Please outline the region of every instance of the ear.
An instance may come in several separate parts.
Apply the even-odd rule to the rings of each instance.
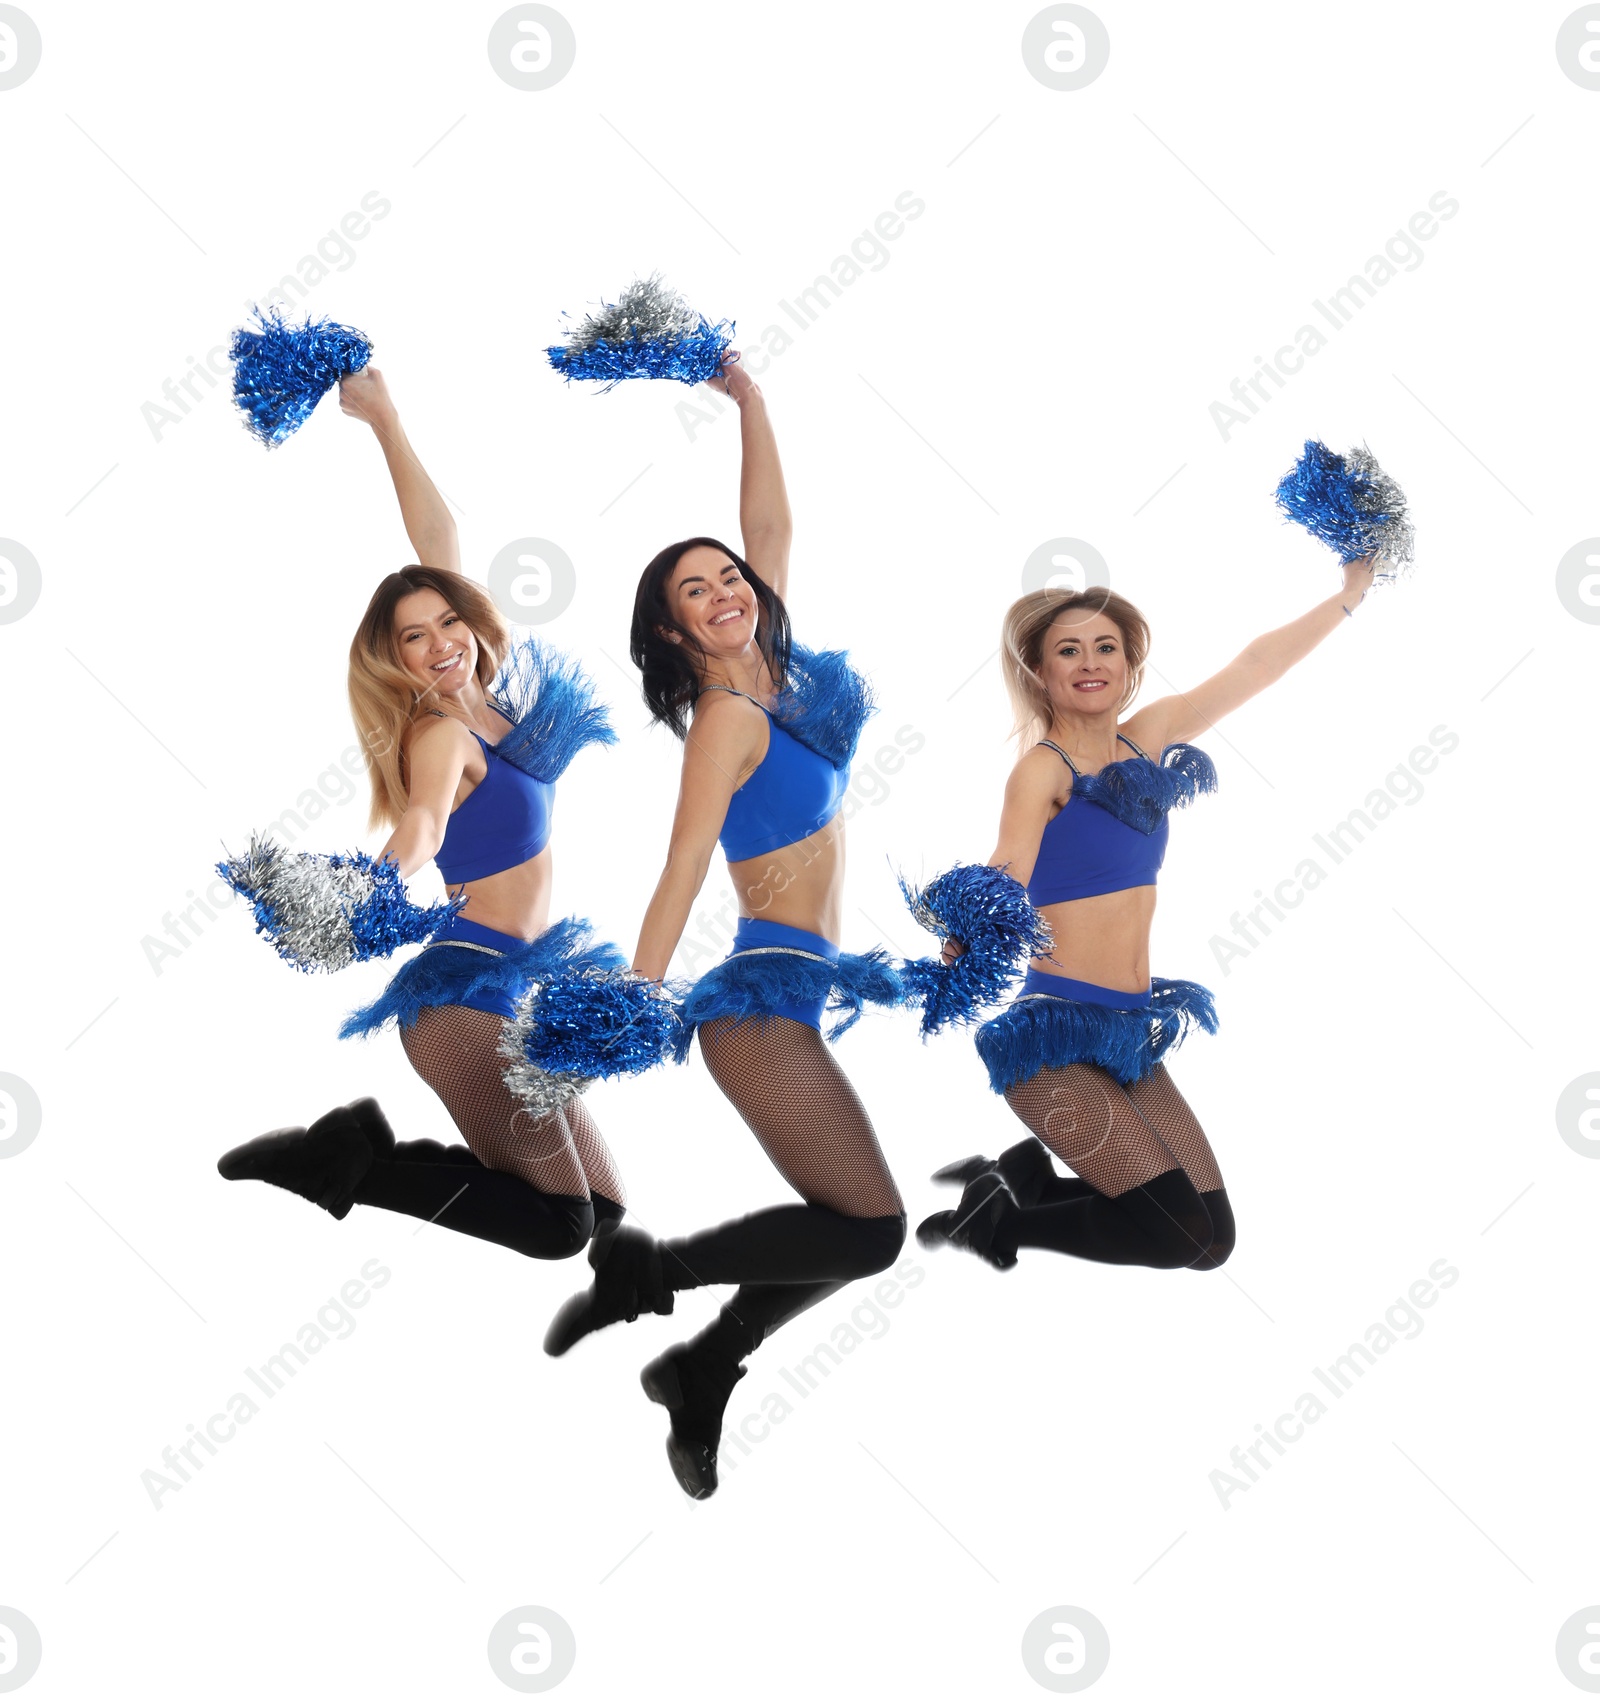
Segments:
[[[657,630],[658,635],[675,644],[681,643],[681,636],[677,632],[658,625]]]

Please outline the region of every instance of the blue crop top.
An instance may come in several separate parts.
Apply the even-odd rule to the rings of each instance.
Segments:
[[[1109,763],[1096,774],[1082,774],[1064,750],[1047,738],[1041,744],[1055,751],[1074,772],[1073,788],[1066,804],[1045,827],[1027,892],[1035,907],[1154,884],[1164,860],[1169,834],[1168,811],[1216,788],[1215,768],[1204,752],[1186,743],[1169,744],[1157,763],[1119,732],[1118,737],[1136,752],[1134,758]]]
[[[443,842],[434,860],[447,886],[488,877],[538,856],[549,841],[555,784],[537,779],[500,758],[491,743],[474,731],[486,757],[486,776],[449,815]]]
[[[705,689],[727,690],[761,706],[769,719],[769,747],[761,762],[731,798],[718,840],[728,861],[740,861],[792,845],[822,829],[835,816],[849,782],[849,764],[840,769],[798,741],[754,696],[719,685],[706,685]]]
[[[510,652],[491,689],[489,705],[510,727],[494,745],[474,731],[485,753],[486,776],[450,815],[435,863],[448,886],[489,877],[536,857],[549,842],[555,783],[576,753],[590,743],[610,744],[616,740],[604,707],[594,699],[593,687],[575,663],[528,636]]]
[[[844,651],[811,651],[796,643],[790,649],[792,682],[779,696],[783,720],[754,697],[721,684],[702,687],[744,696],[769,715],[769,745],[758,767],[733,794],[718,839],[728,861],[740,861],[790,846],[821,830],[837,814],[850,780],[850,767],[862,725],[875,709],[865,680],[849,666]]]

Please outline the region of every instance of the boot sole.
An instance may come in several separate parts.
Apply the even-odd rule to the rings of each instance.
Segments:
[[[675,1478],[681,1489],[692,1499],[700,1500],[713,1495],[717,1491],[716,1456],[704,1444],[692,1441],[680,1443],[675,1436],[669,1435],[666,1444],[668,1460]]]

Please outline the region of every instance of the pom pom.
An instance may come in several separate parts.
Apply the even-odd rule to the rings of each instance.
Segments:
[[[280,308],[254,309],[258,330],[241,327],[235,331],[229,355],[235,366],[234,399],[244,415],[247,429],[269,449],[279,445],[303,425],[325,393],[343,377],[365,368],[372,351],[370,340],[361,332],[323,318],[309,317],[301,327],[285,323]]]
[[[617,742],[605,705],[595,700],[594,685],[576,662],[528,636],[511,650],[490,692],[516,725],[494,747],[497,755],[542,782],[555,782],[580,750],[591,743],[607,745]]]
[[[566,345],[546,349],[550,365],[568,379],[601,380],[604,393],[620,381],[633,378],[672,379],[692,385],[717,375],[732,341],[734,325],[729,320],[713,325],[654,276],[629,284],[616,304],[603,303],[601,312],[589,315],[566,335]]]
[[[907,906],[920,925],[937,936],[956,939],[967,947],[949,966],[936,957],[907,961],[900,966],[910,1004],[923,1008],[920,1030],[924,1038],[949,1024],[970,1022],[979,1012],[999,1001],[1031,959],[1047,953],[1054,941],[1049,925],[1032,905],[1023,886],[1001,868],[958,864],[919,890],[898,878]]]
[[[775,705],[773,714],[794,738],[841,770],[852,761],[864,723],[876,710],[868,681],[849,664],[847,650],[812,651],[797,643],[791,644],[788,680]]]
[[[1079,774],[1074,779],[1073,794],[1104,808],[1124,823],[1148,835],[1154,832],[1171,808],[1189,805],[1199,794],[1215,793],[1218,778],[1211,758],[1200,748],[1183,742],[1167,745],[1159,762],[1136,757],[1113,762],[1093,774]]]
[[[1286,516],[1336,551],[1342,564],[1374,556],[1375,583],[1393,581],[1413,562],[1414,528],[1407,515],[1405,496],[1364,445],[1341,457],[1319,441],[1307,441],[1302,456],[1278,484],[1275,500]]]
[[[629,971],[563,972],[532,988],[519,1004],[516,1020],[507,1022],[498,1048],[509,1065],[503,1071],[508,1087],[532,1110],[558,1087],[551,1081],[574,1082],[641,1073],[660,1063],[676,1044],[681,1026],[675,998],[659,984]]]
[[[397,864],[358,851],[348,855],[290,854],[268,837],[253,835],[246,854],[217,863],[217,871],[230,887],[251,901],[257,932],[266,935],[279,955],[301,971],[336,971],[352,963],[392,954],[396,949],[425,940],[459,909],[459,899],[422,908],[409,901]]]

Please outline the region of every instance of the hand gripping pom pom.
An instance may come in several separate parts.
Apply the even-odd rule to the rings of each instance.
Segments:
[[[1032,905],[1023,886],[1000,868],[958,864],[917,891],[900,876],[901,889],[912,915],[930,932],[965,943],[965,951],[947,966],[937,957],[904,962],[900,969],[907,988],[907,1002],[923,1007],[920,1030],[925,1037],[952,1023],[967,1023],[1002,998],[1030,959],[1048,952],[1054,941],[1048,924]]]
[[[672,379],[691,385],[715,377],[733,340],[734,324],[726,320],[714,325],[654,277],[629,284],[616,304],[603,303],[600,313],[591,314],[566,335],[566,345],[546,349],[551,366],[569,380],[601,380],[603,394],[620,381],[633,378]]]
[[[681,1023],[676,999],[660,984],[628,971],[561,972],[531,989],[520,1001],[516,1018],[506,1022],[498,1049],[507,1063],[502,1073],[509,1089],[534,1115],[546,1114],[583,1090],[596,1079],[641,1073],[661,1063],[677,1041]]]
[[[252,905],[257,932],[266,935],[279,955],[301,971],[336,971],[350,964],[392,954],[397,948],[424,941],[459,909],[458,900],[419,908],[409,900],[397,864],[358,851],[348,855],[289,854],[267,836],[253,836],[246,854],[217,863],[219,875]]]
[[[1287,516],[1337,552],[1342,565],[1374,555],[1374,582],[1380,583],[1396,581],[1413,563],[1414,528],[1407,515],[1405,496],[1364,445],[1339,456],[1319,441],[1309,440],[1297,464],[1279,481],[1275,501]]]
[[[255,308],[256,329],[237,328],[229,352],[235,368],[234,398],[252,435],[270,449],[281,444],[307,420],[321,399],[342,378],[366,367],[373,347],[364,333],[326,319],[309,317],[303,326],[287,325],[279,308]]]

